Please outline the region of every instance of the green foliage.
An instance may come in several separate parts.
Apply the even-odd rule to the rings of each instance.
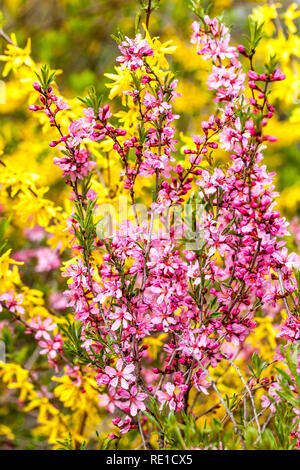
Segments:
[[[79,322],[75,322],[71,323],[68,319],[68,326],[60,325],[59,327],[61,331],[65,334],[68,340],[64,342],[64,351],[72,357],[76,357],[78,355],[82,352],[81,343],[80,336],[81,338],[82,324]]]
[[[261,40],[264,36],[263,27],[264,27],[264,23],[259,23],[251,18],[249,18],[249,29],[250,35],[248,36],[245,35],[246,41],[245,49],[248,56],[252,57],[255,52],[255,51]]]
[[[91,177],[83,179],[81,190],[81,195],[80,199],[74,201],[75,209],[74,219],[78,224],[78,228],[74,223],[73,226],[74,232],[78,241],[83,249],[86,263],[87,265],[89,262],[89,258],[93,249],[93,245],[95,237],[96,230],[96,226],[93,221],[93,217],[96,201],[96,200],[93,201],[85,197],[86,196],[91,186]],[[83,205],[82,200],[87,200],[87,203]]]
[[[65,439],[62,441],[58,440],[57,443],[61,445],[61,447],[57,449],[60,450],[74,450],[74,447],[72,435],[73,434],[69,433],[69,436]]]
[[[102,95],[98,95],[94,87],[90,87],[88,91],[88,95],[84,98],[78,97],[78,98],[86,107],[91,108],[93,109],[96,116],[98,115],[101,104],[103,97]]]
[[[210,10],[211,10],[213,5],[212,2],[205,0],[190,0],[190,8],[196,16],[200,19],[204,26],[206,26],[206,24],[204,20],[204,16],[209,14]]]
[[[41,67],[40,72],[41,73],[37,73],[36,71],[36,75],[40,83],[43,90],[46,91],[48,90],[51,84],[55,81],[56,77],[56,73],[52,71],[51,70],[48,64],[46,64]]]
[[[7,219],[6,220],[3,216],[0,221],[0,254],[3,254],[7,246],[8,241],[5,237],[5,236],[11,220],[11,216]]]
[[[275,54],[271,54],[268,62],[265,63],[265,67],[268,74],[272,74],[276,69],[278,66],[279,62],[276,52]]]
[[[120,44],[125,40],[125,36],[123,32],[119,29],[118,29],[116,33],[111,34],[111,38],[115,40],[114,41],[118,44]]]
[[[251,360],[251,365],[248,366],[249,369],[253,376],[254,376],[258,381],[264,369],[267,367],[268,363],[269,362],[265,361],[260,357],[258,355],[255,351],[252,355]]]

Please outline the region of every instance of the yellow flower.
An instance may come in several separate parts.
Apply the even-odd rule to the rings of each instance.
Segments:
[[[288,29],[290,34],[294,34],[297,30],[297,28],[295,25],[293,20],[294,20],[300,17],[300,11],[295,11],[298,9],[298,5],[296,3],[292,3],[288,8],[282,15],[284,19],[286,25]]]
[[[149,337],[143,340],[141,344],[146,345],[148,346],[148,353],[151,358],[156,359],[159,351],[160,351],[163,344],[163,340],[168,336],[164,333],[156,337]]]
[[[34,388],[33,384],[29,380],[29,370],[23,369],[20,365],[12,363],[0,363],[0,376],[3,382],[7,384],[7,388],[12,389],[20,389],[19,401],[24,402],[29,394],[30,395]]]
[[[59,410],[52,405],[47,397],[39,397],[36,393],[36,397],[34,397],[24,409],[25,412],[28,412],[35,408],[39,409],[38,421],[41,422],[46,422],[49,417],[49,415],[56,416],[59,412]]]
[[[18,47],[15,34],[11,34],[11,39],[14,45],[8,44],[4,55],[0,55],[0,61],[6,62],[3,72],[3,75],[5,78],[12,69],[15,73],[23,65],[29,67],[33,67],[34,64],[30,56],[31,52],[31,42],[28,38],[27,43],[24,49]]]
[[[54,394],[65,406],[75,410],[84,410],[93,406],[98,407],[98,396],[99,392],[97,384],[93,377],[86,371],[84,373],[78,372],[80,379],[80,384],[73,380],[69,375],[64,375],[61,377],[53,377],[53,381],[61,383],[54,390]]]
[[[122,101],[125,105],[126,96],[122,93],[129,89],[132,80],[130,72],[127,68],[122,71],[120,66],[115,66],[116,74],[107,73],[103,75],[109,78],[114,83],[107,83],[105,86],[110,89],[109,98],[112,99],[117,96],[122,96]]]
[[[268,4],[264,4],[266,5],[259,6],[253,10],[253,12],[251,16],[252,19],[257,21],[259,24],[264,23],[264,32],[269,36],[271,36],[275,30],[275,27],[272,21],[273,20],[277,17],[277,9],[281,7],[281,3],[275,3],[270,5]]]
[[[13,440],[15,436],[14,435],[9,427],[3,424],[0,424],[0,436],[4,436],[10,440]]]
[[[154,50],[154,55],[147,58],[150,65],[156,66],[159,70],[159,68],[164,69],[169,69],[169,64],[165,57],[166,54],[172,54],[176,51],[177,47],[176,45],[173,45],[173,41],[169,40],[163,43],[161,43],[158,37],[151,37],[144,23],[143,26],[146,34],[146,38],[150,47]]]
[[[43,227],[49,227],[51,219],[56,217],[57,211],[60,211],[61,209],[54,206],[54,202],[50,200],[43,197],[45,193],[47,193],[49,188],[44,187],[42,188],[35,188],[33,195],[31,190],[23,190],[22,198],[19,198],[19,201],[14,205],[14,209],[17,213],[21,221],[25,221],[28,223],[29,227],[33,227],[37,224]]]

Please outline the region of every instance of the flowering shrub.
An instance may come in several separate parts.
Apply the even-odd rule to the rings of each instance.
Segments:
[[[263,37],[263,27],[258,22],[250,21],[250,37],[245,45],[234,46],[228,29],[219,18],[211,18],[195,4],[194,11],[198,18],[192,24],[191,40],[194,50],[209,67],[207,85],[216,110],[202,121],[197,133],[188,138],[183,153],[179,156],[176,124],[181,118],[174,110],[179,94],[177,77],[169,68],[164,54],[173,48],[150,36],[147,27],[133,38],[118,36],[117,75],[113,75],[124,109],[115,113],[92,88],[81,102],[85,107],[78,118],[56,87],[56,73],[47,66],[41,68],[34,83],[29,109],[34,112],[50,135],[49,146],[54,149],[53,163],[58,167],[69,194],[69,202],[64,209],[43,198],[46,190],[34,186],[30,178],[15,193],[21,207],[28,203],[28,194],[40,206],[30,216],[31,226],[26,236],[33,241],[47,239],[53,250],[45,246],[21,251],[11,259],[9,250],[2,255],[1,262],[6,268],[0,300],[2,309],[8,315],[3,328],[8,338],[12,319],[38,344],[37,354],[45,355],[59,387],[34,386],[42,380],[43,371],[3,363],[0,374],[4,384],[21,390],[19,401],[27,412],[39,408],[37,435],[46,435],[51,444],[65,448],[92,446],[97,435],[101,448],[129,448],[129,438],[145,449],[183,448],[284,449],[299,448],[299,321],[300,263],[298,255],[285,247],[289,224],[276,209],[275,174],[267,171],[262,152],[277,139],[266,130],[276,111],[270,92],[274,84],[284,89],[285,75],[272,54],[262,71],[255,64],[256,50]],[[32,258],[38,259],[34,269],[38,273],[58,269],[66,247],[72,252],[62,269],[67,282],[66,291],[52,293],[51,308],[44,308],[42,299],[34,299],[35,311],[29,314],[29,294],[14,264],[29,263]],[[269,328],[270,342],[277,336],[285,346],[275,356],[263,357],[248,342],[265,327]],[[108,168],[109,191],[94,156],[99,149],[112,160],[116,189]],[[270,323],[283,305],[287,317],[277,333]],[[118,221],[107,212],[121,205],[122,198],[131,203],[129,212],[119,211]],[[226,383],[233,375],[241,390],[228,395]],[[13,180],[6,178],[3,189],[10,192],[17,179],[16,175]],[[262,377],[279,360],[283,364],[271,375]],[[217,156],[220,148],[228,157],[220,163]],[[204,420],[216,413],[207,428]],[[7,222],[2,218],[3,238]],[[60,414],[62,404],[68,411]]]

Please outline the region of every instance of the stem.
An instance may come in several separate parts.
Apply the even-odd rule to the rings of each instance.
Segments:
[[[86,411],[84,411],[82,416],[81,419],[79,428],[78,433],[80,435],[82,435],[84,431],[86,422],[88,415]],[[78,450],[80,449],[80,442],[78,441],[76,441],[75,445],[75,449]]]
[[[231,411],[230,410],[227,406],[221,394],[216,385],[216,383],[212,378],[208,370],[199,362],[199,365],[201,369],[205,372],[207,376],[210,380],[212,386],[219,397],[221,402],[224,407],[234,426],[234,429],[237,433],[240,439],[243,449],[246,450],[246,445],[239,427]]]
[[[229,356],[225,356],[226,358],[234,368],[237,372],[246,389],[250,399],[253,410],[254,415],[258,431],[260,438],[261,436],[261,430],[254,401],[253,396],[249,387],[247,383],[243,377],[238,366],[231,360]],[[246,395],[245,393],[245,399],[246,397],[247,393]]]
[[[278,268],[277,272],[280,286],[282,295],[283,296],[283,300],[288,317],[292,316],[291,315],[291,314],[287,300],[285,296],[286,293],[283,281],[282,274],[280,268]]]
[[[146,12],[146,26],[147,30],[149,30],[149,26],[150,18],[152,11],[151,5],[152,1],[153,0],[148,0],[148,4]]]
[[[139,430],[143,444],[145,450],[148,450],[142,427],[140,419],[140,415],[138,412],[137,418]]]

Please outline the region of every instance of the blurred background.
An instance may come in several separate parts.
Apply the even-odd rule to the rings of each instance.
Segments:
[[[135,32],[135,18],[140,8],[139,0],[1,0],[0,7],[3,28],[7,35],[14,33],[19,46],[25,48],[29,37],[31,41],[30,55],[37,64],[49,63],[52,68],[62,70],[58,83],[63,94],[69,98],[85,94],[89,86],[94,85],[99,92],[107,96],[110,90],[104,85],[110,81],[102,74],[114,72],[114,60],[118,53],[116,44],[110,35],[120,30],[131,37]],[[299,61],[300,52],[299,25],[299,3],[286,0],[280,2],[266,1],[251,2],[245,1],[217,0],[212,3],[212,15],[224,13],[225,23],[234,25],[232,32],[235,43],[242,43],[247,32],[249,14],[265,22],[266,37],[261,46],[259,60],[263,63],[268,53],[277,52],[283,69],[287,76],[286,87],[272,93],[279,112],[277,121],[272,124],[275,135],[280,139],[267,153],[267,162],[270,168],[278,172],[277,186],[282,193],[280,204],[286,215],[290,218],[299,211],[300,196],[299,147],[300,96]],[[178,49],[170,58],[172,69],[178,72],[181,82],[180,89],[184,99],[178,100],[177,111],[185,114],[179,124],[181,131],[196,131],[200,121],[208,114],[210,97],[203,85],[205,81],[205,71],[201,62],[192,54],[189,42],[191,22],[194,18],[187,0],[161,0],[159,9],[151,15],[150,32],[166,41],[172,38]],[[14,87],[13,78],[9,72],[2,78],[7,85],[7,106],[0,106],[0,148],[7,154],[15,149],[18,131],[18,118],[23,124],[28,115],[24,106],[20,105],[25,100],[21,89]],[[7,120],[14,120],[16,127],[7,130]],[[0,51],[4,51],[6,44],[0,37]],[[0,62],[0,71],[4,69],[6,62]],[[145,20],[142,14],[141,23]],[[48,152],[46,144],[44,152]]]

